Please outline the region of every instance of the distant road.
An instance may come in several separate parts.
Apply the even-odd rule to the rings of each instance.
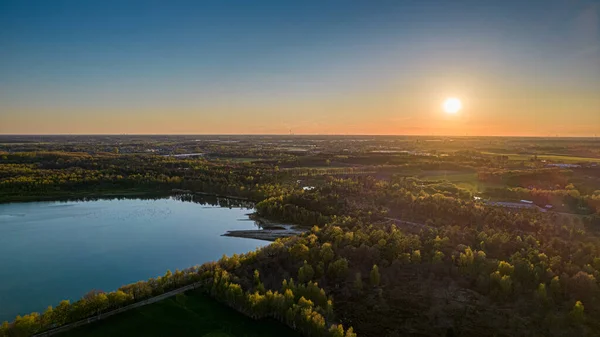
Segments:
[[[547,212],[547,209],[545,209],[534,204],[524,203],[514,202],[492,201],[484,201],[484,205],[485,204],[489,206],[496,206],[508,208],[521,209],[536,209],[542,212]]]

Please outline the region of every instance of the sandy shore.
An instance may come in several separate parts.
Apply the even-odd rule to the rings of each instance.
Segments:
[[[258,217],[253,214],[249,218],[259,223],[262,229],[250,230],[236,230],[228,231],[221,236],[239,237],[244,238],[250,238],[269,241],[274,241],[279,238],[283,238],[301,234],[309,230],[308,228],[295,225],[276,223],[263,218]]]

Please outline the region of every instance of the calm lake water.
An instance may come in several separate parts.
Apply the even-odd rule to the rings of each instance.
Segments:
[[[0,321],[11,320],[18,314],[26,314],[32,311],[42,312],[49,305],[55,306],[63,299],[76,300],[91,289],[111,291],[122,285],[162,275],[168,270],[182,269],[220,258],[223,254],[244,253],[269,243],[258,240],[220,236],[228,230],[257,228],[253,221],[247,221],[249,209],[219,207],[167,198],[154,200],[127,199],[74,202],[44,202],[0,204]]]

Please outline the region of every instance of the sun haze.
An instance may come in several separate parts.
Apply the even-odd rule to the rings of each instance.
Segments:
[[[176,1],[175,5],[168,2],[122,1],[7,1],[0,2],[0,133],[9,134],[91,134],[186,134],[209,133],[280,134],[292,131],[297,134],[424,134],[457,135],[592,136],[600,131],[600,7],[593,1],[550,0],[485,2],[479,1],[435,2],[393,1],[378,3],[351,1],[338,2],[308,1]],[[469,104],[449,122],[439,108],[446,92],[458,92]]]
[[[462,102],[457,98],[448,98],[444,101],[443,106],[443,108],[445,112],[451,114],[455,114],[461,110],[462,108]]]

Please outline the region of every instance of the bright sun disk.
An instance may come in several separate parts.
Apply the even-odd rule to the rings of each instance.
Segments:
[[[446,113],[453,114],[454,114],[461,110],[462,106],[462,105],[461,101],[457,98],[448,98],[444,101],[443,105],[443,109]]]

